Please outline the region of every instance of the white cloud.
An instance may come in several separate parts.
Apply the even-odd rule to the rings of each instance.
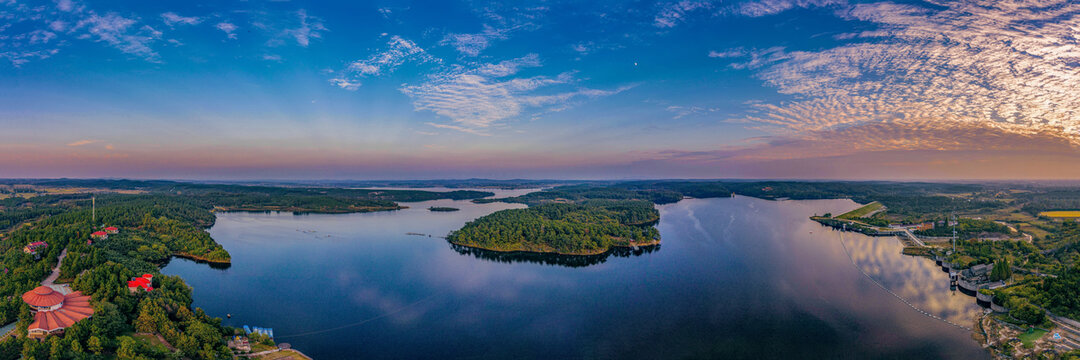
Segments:
[[[308,15],[305,9],[301,9],[297,12],[297,16],[300,22],[300,27],[284,30],[285,34],[294,38],[298,45],[306,48],[309,44],[311,39],[317,39],[321,38],[321,32],[327,30],[320,18]]]
[[[786,50],[786,48],[777,46],[763,49],[753,49],[747,50],[739,49],[735,49],[733,53],[721,54],[716,55],[730,55],[731,58],[742,59],[742,61],[733,63],[730,66],[737,69],[756,69],[790,59],[791,55]]]
[[[54,20],[49,23],[49,28],[54,31],[61,32],[59,31],[64,31],[67,27],[67,23],[61,20]]]
[[[667,111],[675,114],[672,119],[675,120],[690,116],[703,115],[721,110],[717,108],[709,108],[697,106],[677,106],[673,105],[666,108]]]
[[[587,54],[591,51],[594,44],[591,42],[581,42],[583,43],[574,44],[572,47],[573,50],[583,55]]]
[[[497,123],[521,115],[528,107],[549,111],[557,111],[567,107],[572,100],[610,95],[626,89],[600,90],[584,88],[541,95],[536,93],[538,89],[558,85],[568,85],[575,81],[571,73],[564,73],[554,77],[540,76],[517,78],[508,78],[525,68],[541,66],[538,55],[532,54],[520,58],[468,68],[458,67],[430,76],[428,81],[419,85],[404,85],[400,90],[412,98],[415,109],[430,111],[450,119],[454,124],[443,124],[439,127],[474,133],[482,133]]]
[[[847,0],[762,0],[742,3],[735,6],[735,12],[741,15],[752,17],[758,17],[776,14],[785,11],[796,8],[803,8],[822,7],[847,4]]]
[[[237,39],[237,35],[235,32],[238,28],[237,26],[231,23],[227,22],[219,22],[215,27],[225,33],[229,39]]]
[[[29,62],[33,59],[45,59],[54,55],[59,52],[59,49],[50,49],[48,50],[36,50],[30,51],[26,50],[16,51],[8,51],[0,52],[0,58],[7,59],[13,66],[18,67]]]
[[[684,20],[685,17],[691,13],[701,10],[706,10],[712,8],[712,1],[681,0],[681,1],[666,3],[662,5],[654,18],[654,26],[662,28],[670,28],[674,27]]]
[[[473,8],[473,12],[500,28],[523,28],[534,29],[538,27],[535,23],[539,19],[543,18],[550,9],[547,0],[529,0],[513,2],[494,0],[480,0],[472,2]]]
[[[390,38],[386,44],[386,48],[373,54],[366,58],[349,63],[345,70],[341,71],[339,75],[329,80],[334,85],[347,90],[357,90],[361,85],[361,79],[366,77],[383,75],[393,71],[407,62],[421,63],[440,63],[441,59],[433,57],[415,43],[395,35]]]
[[[29,45],[47,44],[51,40],[56,38],[58,36],[54,33],[49,31],[43,30],[33,30],[28,33],[17,35],[13,38],[17,38],[25,39]]]
[[[740,48],[738,49],[732,49],[721,51],[711,51],[708,53],[708,57],[713,58],[729,58],[742,57],[747,55],[746,51]]]
[[[45,6],[29,6],[24,3],[9,2],[10,12],[0,12],[0,17],[11,22],[0,26],[0,32],[15,23],[23,23],[21,28],[31,28],[22,33],[6,36],[0,36],[0,58],[8,59],[14,66],[19,66],[33,59],[45,59],[59,52],[60,48],[68,44],[67,38],[90,40],[106,44],[123,52],[154,62],[158,61],[158,53],[151,47],[164,36],[162,32],[148,25],[142,24],[140,18],[123,16],[113,12],[101,13],[82,4],[69,0],[57,1],[55,9]]]
[[[427,122],[426,124],[433,127],[458,131],[481,136],[490,136],[492,135],[482,130],[475,129],[466,127],[447,124],[442,124],[431,122]]]
[[[166,25],[171,26],[178,24],[185,25],[196,25],[202,22],[202,19],[198,17],[187,17],[181,16],[173,12],[167,12],[161,14],[162,20]]]
[[[795,100],[781,103],[754,105],[757,113],[749,118],[775,131],[790,131],[799,136],[814,136],[835,130],[887,121],[898,126],[913,124],[947,127],[970,124],[962,128],[991,128],[1014,134],[1058,134],[1080,145],[1080,97],[1076,96],[1076,84],[1080,84],[1080,40],[1076,35],[1080,25],[1080,3],[1064,0],[1000,2],[991,0],[974,0],[959,2],[941,2],[934,8],[886,3],[859,4],[850,7],[841,14],[848,19],[877,23],[881,30],[860,35],[860,41],[818,51],[785,51],[759,52],[745,67],[759,70],[758,76],[781,93],[793,95]],[[943,145],[928,141],[915,143],[924,148],[935,148]]]
[[[410,60],[420,63],[439,61],[413,42],[395,35],[387,43],[387,49],[372,55],[366,59],[355,61],[349,65],[349,70],[366,76],[373,75],[379,75],[385,72],[391,72],[398,67]]]
[[[347,90],[353,91],[358,89],[362,84],[359,80],[353,80],[347,79],[343,77],[337,77],[329,80],[332,84],[341,88]]]
[[[57,3],[57,8],[62,11],[67,12],[69,12],[75,9],[75,6],[72,0],[58,0]]]
[[[87,145],[95,143],[101,142],[101,140],[97,140],[85,139],[84,140],[80,140],[65,144],[70,147],[75,147]]]
[[[507,33],[511,30],[507,29],[497,29],[485,24],[482,32],[473,34],[449,34],[442,40],[441,44],[450,44],[462,54],[470,56],[477,56],[482,51],[491,45],[492,40],[503,40],[507,39]]]
[[[85,30],[89,34],[89,38],[94,38],[98,41],[107,43],[126,53],[138,56],[152,61],[159,56],[149,45],[161,38],[162,33],[147,25],[136,27],[138,20],[124,17],[114,13],[108,13],[102,16],[91,12],[88,16],[77,22],[73,30]]]

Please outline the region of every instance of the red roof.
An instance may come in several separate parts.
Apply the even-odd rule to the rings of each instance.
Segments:
[[[27,246],[34,247],[41,246],[45,246],[49,245],[45,242],[41,241],[36,241],[38,242],[33,242],[28,244]]]
[[[107,236],[107,233],[103,231],[96,231],[91,234],[91,236]]]
[[[39,311],[34,314],[34,321],[28,326],[28,330],[38,330],[50,332],[69,327],[75,323],[91,316],[94,312],[89,303],[89,296],[82,295],[81,292],[76,291],[65,295],[60,295],[64,306],[52,311]]]
[[[145,277],[150,274],[146,274],[144,277],[132,278],[134,279],[128,282],[128,287],[131,288],[142,287],[145,291],[149,291],[153,290],[151,280]]]
[[[116,231],[119,229],[115,227],[113,227],[109,226],[111,227],[106,227],[105,230],[108,231]]]
[[[59,293],[48,287],[44,286],[40,286],[23,294],[22,298],[28,305],[39,307],[51,307],[60,304],[64,301],[64,295]]]

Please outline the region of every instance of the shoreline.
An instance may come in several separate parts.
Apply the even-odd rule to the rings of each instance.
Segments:
[[[548,251],[520,250],[505,250],[488,248],[481,246],[464,244],[448,241],[450,244],[469,248],[508,254],[513,253],[543,254],[570,256],[584,256],[582,257],[601,255],[614,251],[618,248],[625,249],[632,249],[636,247],[643,247],[660,245],[662,240],[654,240],[643,243],[632,243],[628,246],[615,245],[601,251],[589,252],[564,253],[552,250]]]
[[[370,207],[339,209],[326,209],[318,210],[306,209],[299,207],[276,207],[254,208],[232,207],[228,208],[224,207],[214,207],[212,212],[216,213],[239,212],[258,213],[269,212],[290,212],[298,214],[341,214],[360,213],[384,211],[391,211],[405,209],[410,207],[398,205],[393,207]]]
[[[227,260],[212,260],[205,257],[186,253],[174,253],[170,256],[176,257],[183,258],[199,262],[211,264],[226,265],[231,265],[231,257]]]

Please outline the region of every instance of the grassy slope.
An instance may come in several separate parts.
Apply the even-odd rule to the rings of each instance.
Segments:
[[[840,215],[836,218],[853,220],[867,216],[869,214],[882,208],[884,205],[876,201],[875,201],[861,207]]]

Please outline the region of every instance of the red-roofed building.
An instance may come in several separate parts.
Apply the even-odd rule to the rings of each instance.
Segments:
[[[140,289],[143,291],[148,292],[153,290],[152,281],[153,275],[149,274],[145,274],[141,277],[133,278],[128,282],[129,293],[137,293]]]
[[[91,238],[103,239],[107,239],[109,234],[104,231],[96,231],[91,234]]]
[[[38,250],[45,249],[49,246],[46,242],[39,241],[37,242],[33,242],[28,244],[24,246],[23,251],[28,254],[37,254]]]
[[[60,334],[67,328],[84,319],[91,317],[94,311],[89,303],[90,297],[83,295],[77,291],[65,295],[45,286],[40,286],[23,294],[22,299],[29,305],[34,316],[34,320],[28,327],[28,337],[33,338],[41,338],[54,334]]]
[[[109,227],[104,228],[104,231],[108,234],[117,234],[119,231],[119,229],[111,226]]]

